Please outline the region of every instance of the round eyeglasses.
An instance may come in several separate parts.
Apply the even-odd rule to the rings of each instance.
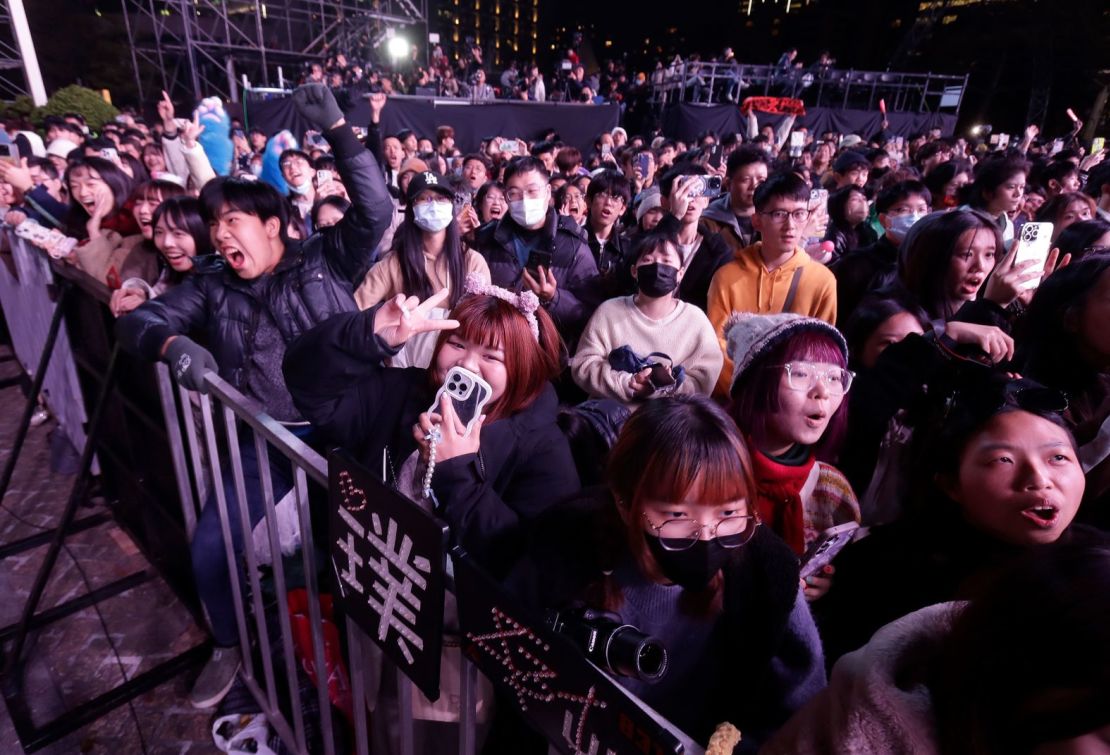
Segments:
[[[722,518],[712,525],[704,525],[696,520],[687,518],[667,520],[661,524],[654,524],[645,512],[644,518],[651,530],[655,533],[664,549],[670,551],[682,551],[693,547],[700,538],[702,530],[709,528],[711,538],[715,538],[723,548],[737,548],[747,543],[761,523],[758,516],[752,515]]]
[[[787,385],[791,390],[807,392],[811,391],[820,381],[831,395],[843,395],[847,393],[856,374],[844,368],[829,365],[806,362],[792,362],[781,365],[775,365],[771,368],[780,368],[785,371],[787,378]]]

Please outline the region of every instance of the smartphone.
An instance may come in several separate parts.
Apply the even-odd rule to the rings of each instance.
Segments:
[[[829,190],[822,188],[811,190],[810,195],[809,205],[808,209],[812,212],[819,209],[827,209]]]
[[[676,382],[669,367],[660,363],[656,363],[651,366],[648,381],[655,391],[674,385]]]
[[[647,178],[651,163],[651,155],[646,152],[642,152],[637,157],[637,165],[639,168],[641,177]]]
[[[689,196],[692,198],[703,196],[713,198],[717,197],[722,192],[722,180],[720,176],[697,175],[681,175],[675,180],[683,183],[691,179],[698,179],[692,184]]]
[[[611,154],[612,150],[612,146],[609,144],[602,144],[600,153],[602,156]]]
[[[1051,145],[1050,156],[1053,156],[1062,151],[1063,147],[1063,139],[1054,139]]]
[[[1005,133],[999,134],[999,149],[1004,150],[1008,148],[1010,141],[1010,135]]]
[[[330,170],[318,170],[316,173],[316,184],[318,188],[329,182],[333,179],[333,172]]]
[[[443,384],[437,391],[434,403],[428,411],[438,414],[442,413],[441,405],[444,394],[448,397],[456,414],[465,427],[464,437],[468,437],[475,423],[480,416],[492,394],[492,390],[488,383],[479,376],[461,367],[451,367],[446,375]]]
[[[119,165],[119,158],[117,150],[112,148],[104,148],[99,151],[99,156],[102,158],[113,162]],[[14,143],[12,146],[15,147]]]
[[[458,215],[467,205],[471,204],[472,200],[471,195],[466,192],[455,192],[453,196],[453,203],[455,214]]]
[[[801,558],[800,577],[804,579],[816,574],[833,560],[839,552],[855,538],[860,528],[859,524],[854,521],[827,529],[823,532],[809,545]]]
[[[502,141],[499,147],[500,151],[507,154],[517,154],[517,144],[515,140]]]
[[[0,144],[0,160],[8,162],[16,166],[21,166],[20,154],[18,146],[14,141],[6,144]]]
[[[1105,141],[1106,141],[1104,137],[1095,137],[1092,141],[1091,154],[1096,154],[1102,151],[1105,147]]]
[[[989,139],[989,145],[995,146],[999,144],[1000,138],[1000,134],[996,133],[992,133]]]
[[[1033,268],[1039,270],[1043,268],[1050,252],[1052,235],[1054,228],[1053,223],[1041,222],[1031,222],[1022,225],[1014,260],[1014,265],[1027,261],[1034,261]],[[1033,290],[1041,283],[1039,277],[1022,284],[1022,290]]]
[[[789,148],[789,153],[791,157],[800,157],[804,148],[805,142],[805,133],[800,131],[794,131],[790,133]]]
[[[534,250],[529,253],[526,268],[533,276],[541,266],[547,270],[551,270],[552,258],[552,253],[548,251]]]
[[[723,156],[723,146],[719,143],[715,143],[712,147],[709,154],[708,163],[709,166],[715,169],[719,168],[721,164]]]

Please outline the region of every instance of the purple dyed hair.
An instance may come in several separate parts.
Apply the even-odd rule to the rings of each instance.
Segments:
[[[768,434],[767,427],[769,418],[780,409],[779,393],[782,369],[771,369],[770,365],[780,365],[794,361],[806,361],[834,364],[847,369],[847,361],[840,346],[832,337],[815,329],[799,330],[783,340],[750,365],[733,388],[730,413],[741,430],[758,447]],[[835,461],[845,434],[847,418],[847,397],[845,396],[829,423],[815,449],[818,460],[831,463]]]

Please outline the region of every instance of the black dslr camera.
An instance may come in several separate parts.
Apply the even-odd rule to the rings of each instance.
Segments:
[[[570,638],[584,653],[591,662],[613,674],[634,678],[648,682],[658,681],[666,672],[668,661],[666,648],[656,639],[621,621],[616,614],[583,607],[576,607],[560,611],[552,610],[546,614],[546,623],[551,629]]]

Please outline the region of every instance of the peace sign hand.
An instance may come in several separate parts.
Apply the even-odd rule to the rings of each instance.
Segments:
[[[440,307],[448,300],[449,290],[445,288],[421,303],[418,297],[410,297],[400,294],[384,303],[377,311],[374,322],[374,332],[393,348],[399,347],[413,336],[424,332],[450,330],[459,327],[459,321],[452,319],[429,319],[428,314],[431,310]]]

